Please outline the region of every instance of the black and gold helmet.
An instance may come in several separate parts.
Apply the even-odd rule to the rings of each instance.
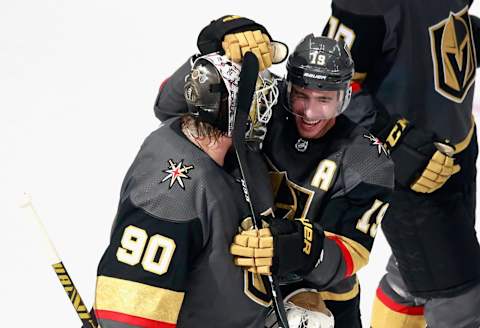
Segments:
[[[223,79],[220,73],[212,62],[204,58],[199,58],[194,63],[190,73],[187,77],[184,89],[184,94],[189,110],[189,114],[194,116],[203,122],[206,122],[224,132],[228,132],[228,93]]]

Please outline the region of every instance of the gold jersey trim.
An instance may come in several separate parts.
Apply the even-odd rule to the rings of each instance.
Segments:
[[[352,79],[354,81],[356,81],[360,83],[363,83],[367,76],[367,73],[355,72]]]
[[[184,293],[173,291],[136,282],[104,276],[98,276],[96,285],[95,310],[103,310],[112,311],[153,320],[176,324],[184,297]]]
[[[426,327],[426,323],[425,319],[423,315],[414,315],[397,312],[394,311],[381,302],[377,296],[376,296],[374,300],[371,319],[371,328],[382,328],[386,327],[397,328],[422,328]]]
[[[457,154],[461,152],[467,148],[471,141],[475,128],[475,121],[473,115],[472,116],[472,123],[469,132],[468,132],[466,137],[460,142],[456,144],[455,145],[455,154]]]
[[[339,235],[326,231],[325,232],[325,236],[340,240],[343,244],[349,253],[352,259],[353,263],[352,275],[356,273],[360,269],[368,263],[370,253],[364,246],[357,242],[344,236]]]
[[[256,303],[264,307],[269,307],[272,303],[272,301],[268,295],[266,288],[260,275],[244,270],[244,292],[246,296]]]

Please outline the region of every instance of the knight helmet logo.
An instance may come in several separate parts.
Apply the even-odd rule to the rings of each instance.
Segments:
[[[449,17],[434,25],[429,28],[433,63],[435,86],[435,90],[443,96],[457,103],[462,103],[474,81],[476,65],[476,59],[471,23],[468,13],[468,7],[465,8],[456,13],[450,12]]]

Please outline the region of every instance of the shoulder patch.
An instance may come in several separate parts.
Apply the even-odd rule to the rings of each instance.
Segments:
[[[362,182],[373,185],[384,187],[389,189],[393,188],[394,177],[393,170],[393,163],[386,148],[384,151],[384,145],[373,135],[363,129],[358,129],[354,139],[346,149],[343,160],[346,190],[348,191],[355,187],[358,183]]]
[[[369,140],[371,146],[375,146],[377,149],[378,155],[379,157],[382,153],[385,154],[389,159],[390,157],[390,153],[385,146],[381,140],[370,133],[365,133],[367,134],[363,134],[363,137]]]
[[[185,190],[185,186],[182,179],[190,179],[190,176],[187,175],[189,170],[191,170],[195,167],[192,165],[183,165],[183,159],[176,163],[170,158],[168,161],[169,168],[162,171],[168,174],[161,180],[160,184],[164,182],[169,181],[169,190],[176,182],[181,188]]]

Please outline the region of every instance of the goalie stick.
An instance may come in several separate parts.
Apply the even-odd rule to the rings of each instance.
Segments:
[[[59,256],[51,240],[48,235],[44,226],[32,203],[30,195],[25,194],[20,204],[20,206],[23,210],[26,217],[33,222],[38,229],[40,235],[42,235],[42,242],[45,247],[49,259],[49,263],[53,268],[58,278],[69,298],[83,325],[82,328],[100,328],[93,313],[90,314],[83,301]]]
[[[255,230],[262,226],[257,217],[259,213],[256,197],[251,197],[249,186],[249,182],[253,180],[250,169],[246,163],[246,155],[247,150],[245,142],[245,135],[248,118],[258,75],[259,66],[257,57],[251,52],[247,52],[242,61],[239,84],[237,109],[236,112],[232,139],[241,174],[243,191],[247,202],[249,205]],[[279,328],[289,328],[286,314],[278,282],[275,276],[269,275],[268,280],[271,289],[267,288],[272,300],[272,304],[279,324]]]

